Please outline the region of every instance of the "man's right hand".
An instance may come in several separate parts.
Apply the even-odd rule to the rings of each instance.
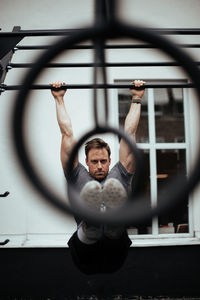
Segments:
[[[61,82],[59,81],[57,82],[52,82],[51,85],[53,89],[51,89],[51,92],[54,98],[57,99],[59,98],[63,98],[67,90],[66,88],[60,88],[64,85],[66,85],[65,82]]]

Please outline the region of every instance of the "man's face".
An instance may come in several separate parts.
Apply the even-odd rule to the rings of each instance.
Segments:
[[[99,181],[102,181],[107,175],[109,171],[109,168],[111,160],[110,159],[107,152],[106,148],[98,149],[94,149],[96,148],[89,150],[88,156],[86,159],[86,163],[88,167],[90,175],[94,178]]]

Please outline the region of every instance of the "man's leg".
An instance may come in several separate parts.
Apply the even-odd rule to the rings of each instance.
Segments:
[[[132,242],[131,241],[128,235],[127,230],[125,226],[115,225],[104,225],[104,241],[103,239],[104,246],[104,253],[107,253],[104,257],[104,261],[105,269],[109,272],[114,272],[120,269],[123,265],[128,255],[129,249]],[[127,200],[127,193],[122,184],[118,180],[114,178],[110,178],[105,182],[104,187],[102,191],[102,196],[104,205],[106,210],[113,210],[118,209],[124,205]]]
[[[68,244],[72,259],[76,267],[82,272],[86,274],[93,274],[100,273],[102,261],[101,262],[102,256],[100,252],[100,244],[99,246],[100,241],[97,241],[92,244],[88,244],[81,242],[79,238],[78,239],[77,230],[72,236],[68,242]]]
[[[105,210],[113,210],[118,209],[124,205],[127,200],[127,193],[122,184],[118,180],[114,178],[109,178],[105,183],[102,191],[102,195],[103,201],[105,208]],[[126,230],[125,226],[117,226],[119,225],[113,226],[109,225],[105,225],[104,228],[104,233],[108,238],[115,239],[119,239],[123,234]]]
[[[118,180],[114,178],[110,178],[104,184],[103,189],[99,182],[95,181],[91,181],[86,184],[82,190],[80,196],[81,198],[89,209],[97,211],[113,210],[118,209],[124,205],[127,200],[127,193],[122,184]],[[102,237],[102,231],[104,231],[104,235],[109,238],[114,239],[119,239],[126,230],[125,226],[112,226],[108,225],[102,226],[104,225],[95,226],[84,221],[82,221],[78,228],[78,237],[83,243],[90,244],[94,243]]]
[[[100,241],[102,236],[103,231],[102,226],[95,226],[85,221],[81,221],[78,226],[77,230],[70,239],[68,243],[73,260],[78,269],[87,274],[91,274],[100,273],[102,264],[101,245]],[[91,210],[100,211],[101,205],[101,194],[102,188],[100,184],[96,181],[89,181],[83,188],[80,194],[81,201]]]
[[[88,209],[90,209],[92,214],[92,211],[101,211],[102,199],[101,192],[102,194],[102,188],[100,183],[96,181],[90,181],[84,186],[80,194],[81,201],[83,201]],[[82,221],[79,225],[77,231],[78,237],[83,243],[88,244],[92,244],[94,243],[102,237],[102,227],[101,225],[97,226],[92,225],[85,221]]]
[[[68,243],[69,245],[73,260],[78,268],[85,273],[89,274],[100,273],[108,273],[117,271],[123,264],[127,256],[131,242],[129,238],[125,227],[121,226],[110,226],[106,225],[95,226],[82,221],[79,225],[77,230]],[[102,190],[100,183],[93,181],[88,182],[84,187],[81,193],[81,198],[89,208],[98,211],[102,211],[108,209],[116,209],[122,206],[127,199],[127,194],[120,182],[117,180],[112,178],[107,180]],[[102,202],[103,204],[103,210],[102,207]]]

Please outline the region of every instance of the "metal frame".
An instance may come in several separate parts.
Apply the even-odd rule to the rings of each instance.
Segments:
[[[140,38],[146,42],[151,42],[157,44],[162,50],[166,50],[166,52],[181,63],[194,82],[199,95],[200,95],[199,72],[197,67],[189,56],[174,45],[168,40],[164,39],[150,31],[144,31],[139,27],[133,27],[117,22],[118,23],[113,23],[108,26],[96,27],[84,30],[80,33],[60,41],[60,43],[56,43],[48,52],[46,52],[39,58],[24,82],[23,88],[19,94],[16,102],[15,113],[13,123],[13,127],[15,144],[19,158],[21,158],[21,162],[29,177],[45,197],[52,201],[57,207],[62,208],[65,212],[69,211],[66,206],[59,201],[53,194],[49,195],[49,193],[38,179],[36,178],[24,147],[22,134],[23,115],[26,97],[32,82],[36,79],[38,74],[43,67],[60,52],[73,44],[79,43],[89,39],[106,39],[112,37],[118,37],[124,35],[134,38]],[[103,222],[113,224],[120,223],[126,224],[130,222],[136,224],[154,216],[168,207],[170,202],[174,204],[181,200],[185,194],[190,192],[190,191],[198,181],[199,177],[199,173],[200,157],[193,172],[187,183],[178,177],[176,182],[173,182],[173,186],[169,187],[174,191],[170,197],[165,193],[166,198],[161,201],[157,207],[150,212],[145,204],[147,199],[139,199],[133,203],[128,201],[127,206],[117,215],[106,213],[101,216],[98,214],[91,215],[85,208],[81,208],[79,199],[75,195],[76,191],[72,188],[73,209],[76,209],[76,213],[94,223],[101,223]],[[70,175],[73,165],[73,161],[79,148],[85,137],[83,137],[77,144],[73,150],[69,160],[67,175],[69,185],[71,184],[70,179]],[[93,133],[101,133],[104,128],[96,127]],[[92,133],[88,133],[87,138]],[[110,130],[108,127],[105,132]],[[104,61],[102,61],[102,66],[104,65]],[[137,210],[133,208],[137,206]]]
[[[9,90],[19,90],[21,86],[12,85],[6,86],[4,83],[7,72],[13,68],[30,68],[35,65],[31,63],[10,63],[13,54],[18,50],[34,50],[49,49],[50,46],[46,45],[42,46],[21,46],[17,44],[25,37],[46,36],[72,36],[73,34],[81,32],[82,29],[71,29],[37,30],[21,30],[21,27],[15,26],[12,32],[0,32],[0,41],[1,45],[0,56],[1,60],[0,81],[0,93]],[[96,1],[95,13],[96,15],[96,23],[98,26],[101,22],[108,23],[112,18],[115,5],[113,1],[103,0],[105,1]],[[166,66],[170,67],[181,66],[176,62],[139,62],[131,63],[133,62],[118,63],[112,62],[114,63],[105,63],[103,67],[162,67]],[[200,35],[200,28],[151,28],[151,31],[163,35]],[[143,44],[103,44],[104,49],[138,49],[142,48],[145,49],[156,48],[158,47],[152,44],[145,43]],[[45,66],[47,68],[89,68],[94,67],[94,63],[78,63],[80,64],[72,63],[50,63]],[[97,87],[100,88],[117,88],[120,86],[109,84],[105,86],[101,85],[95,86],[90,84],[84,85],[78,84],[80,85],[68,85],[67,89],[92,89]],[[146,85],[145,88],[172,87],[189,88],[194,86],[191,84],[185,84],[187,85],[165,86]],[[70,49],[94,49],[94,45],[73,45]],[[200,48],[200,44],[180,44],[179,47],[186,48]],[[33,85],[30,89],[50,89],[50,85]],[[119,88],[130,88],[130,86],[121,86]],[[200,62],[196,62],[197,65],[200,65]],[[146,30],[145,26],[143,29]]]

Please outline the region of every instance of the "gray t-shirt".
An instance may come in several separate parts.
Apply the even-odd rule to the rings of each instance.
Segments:
[[[119,180],[124,187],[128,194],[130,192],[131,188],[131,182],[133,174],[129,173],[121,163],[122,162],[117,162],[114,166],[110,171],[107,176],[104,180],[100,181],[101,185],[103,186],[106,180],[110,178],[114,178]],[[73,171],[71,175],[72,180],[76,187],[79,191],[80,192],[84,186],[88,181],[95,180],[89,173],[85,167],[80,163],[79,163]]]

